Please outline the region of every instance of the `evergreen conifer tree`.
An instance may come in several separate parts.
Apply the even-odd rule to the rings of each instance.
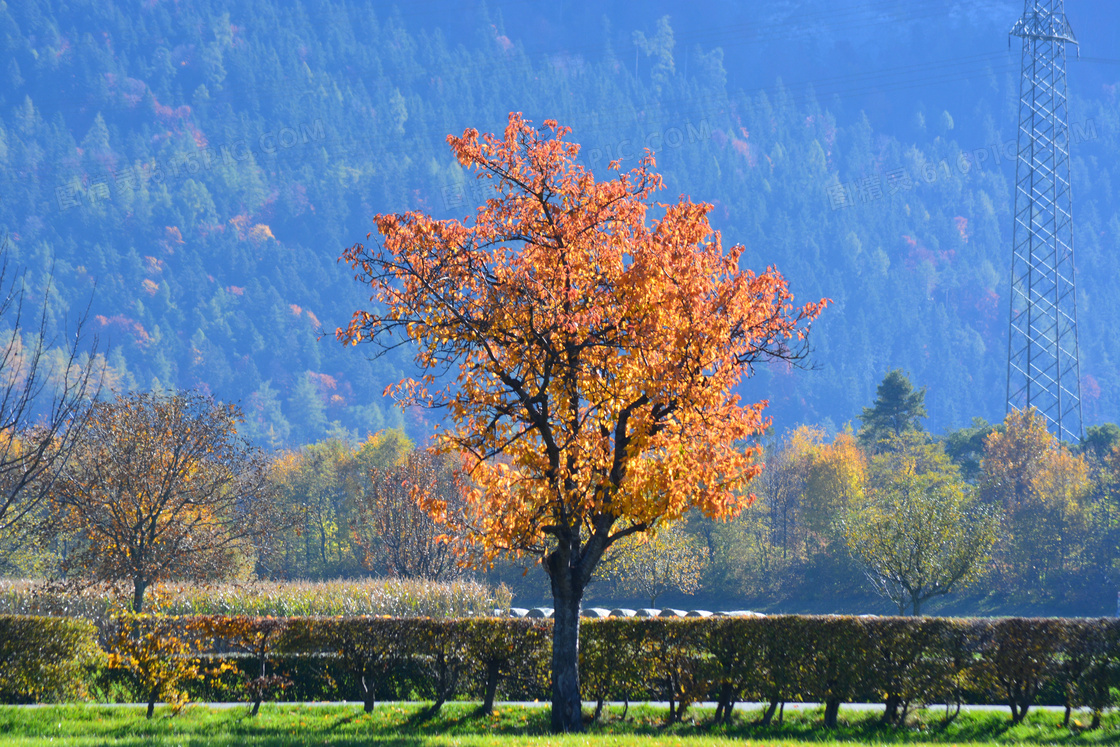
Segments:
[[[908,432],[923,431],[919,420],[928,416],[924,402],[926,391],[925,387],[915,390],[906,373],[899,369],[889,371],[877,388],[874,406],[863,409],[860,419],[862,423],[859,433],[860,443],[866,448],[878,452],[881,443]]]

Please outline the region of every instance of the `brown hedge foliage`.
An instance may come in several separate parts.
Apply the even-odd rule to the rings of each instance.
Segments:
[[[194,618],[199,634],[209,638],[211,651],[215,653],[233,652],[250,656],[256,659],[258,667],[257,675],[246,683],[246,690],[252,703],[250,715],[255,717],[263,700],[291,684],[288,678],[274,672],[269,675],[269,662],[274,656],[280,640],[287,631],[289,623],[288,618],[237,616],[227,615],[207,615]]]
[[[1120,628],[1113,619],[1070,620],[1065,628],[1064,647],[1064,657],[1058,668],[1065,698],[1065,712],[1064,725],[1068,725],[1072,707],[1088,707],[1092,713],[1092,728],[1099,727],[1101,714],[1112,702],[1112,689],[1120,683]]]
[[[367,617],[346,617],[342,618],[298,618],[291,620],[283,640],[283,650],[310,654],[333,655],[344,669],[354,677],[360,686],[360,695],[366,712],[373,712],[378,684],[407,657],[408,632],[416,620],[401,618]]]
[[[1021,722],[1043,686],[1057,674],[1059,658],[1064,653],[1065,633],[1068,621],[1059,619],[1027,618],[1005,618],[991,621],[985,633],[981,657],[983,663],[981,671],[987,686],[1010,707],[1013,723]]]

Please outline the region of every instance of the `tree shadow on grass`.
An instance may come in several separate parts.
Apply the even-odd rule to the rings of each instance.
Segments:
[[[707,735],[755,741],[801,742],[807,744],[825,742],[851,742],[867,744],[957,744],[970,742],[996,744],[1117,744],[1120,738],[1101,732],[1102,739],[1086,739],[1057,728],[1044,715],[1040,723],[1029,723],[1016,731],[1005,714],[997,713],[972,714],[946,726],[942,715],[934,710],[920,712],[901,726],[882,723],[882,711],[841,711],[838,726],[833,729],[824,729],[822,709],[803,709],[791,718],[789,712],[783,725],[758,726],[748,713],[738,714],[731,725],[710,724],[704,730]]]
[[[349,715],[340,717],[328,728],[333,731],[341,728],[350,724],[366,715],[364,711],[360,711]]]
[[[445,704],[441,710],[434,714],[430,713],[430,706],[424,706],[406,721],[409,727],[426,736],[448,735],[459,736],[469,735],[518,736],[529,736],[549,734],[548,712],[541,709],[511,709],[513,713],[522,714],[522,718],[513,721],[509,716],[510,711],[499,708],[488,714],[480,712],[478,708],[464,704]]]
[[[390,735],[376,738],[377,747],[438,747],[449,746],[456,743],[454,739],[435,737],[427,738]],[[188,740],[168,735],[164,741],[153,740],[151,736],[133,735],[111,741],[112,747],[150,747],[154,744],[179,744],[188,741],[192,744],[206,744],[196,736]],[[254,747],[301,747],[309,743],[309,736],[299,734],[284,734],[282,735],[266,735],[255,738],[250,744]],[[369,747],[371,740],[369,736],[361,736],[357,736],[331,738],[327,743],[331,747]],[[215,740],[215,744],[224,745],[242,744],[238,740],[225,738]]]

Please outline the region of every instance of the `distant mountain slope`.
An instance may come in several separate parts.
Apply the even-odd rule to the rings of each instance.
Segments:
[[[373,213],[413,208],[461,218],[483,195],[452,160],[443,137],[468,127],[499,129],[510,109],[572,125],[591,168],[653,148],[667,183],[666,200],[683,193],[715,204],[713,218],[728,242],[745,243],[751,267],[779,266],[800,298],[831,297],[835,302],[814,330],[814,371],[765,370],[745,388],[748,396],[770,398],[780,427],[811,420],[840,426],[868,403],[885,370],[902,365],[928,392],[931,426],[937,430],[1003,414],[1010,220],[1017,52],[1005,52],[998,19],[1007,4],[936,4],[776,5],[756,20],[742,4],[709,2],[710,23],[663,21],[647,6],[579,2],[544,11],[525,4],[417,3],[392,12],[348,2],[135,2],[115,4],[27,0],[0,7],[0,136],[0,226],[38,289],[53,262],[60,325],[93,294],[94,326],[113,343],[111,359],[123,386],[199,386],[244,406],[254,438],[277,445],[308,442],[336,425],[359,432],[400,424],[421,437],[429,428],[421,413],[403,417],[381,395],[385,385],[410,370],[406,353],[374,362],[335,343],[331,332],[367,299],[335,261],[343,247],[365,237]],[[1120,229],[1113,192],[1120,132],[1112,66],[1092,67],[1095,90],[1076,91],[1074,181],[1087,423],[1120,419],[1116,367],[1120,315],[1112,302]],[[767,68],[766,53],[781,48],[784,68]]]

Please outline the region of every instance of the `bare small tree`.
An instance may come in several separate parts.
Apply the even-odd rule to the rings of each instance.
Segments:
[[[680,524],[672,524],[662,528],[653,536],[625,538],[617,545],[608,561],[609,575],[613,577],[621,591],[637,597],[649,598],[649,607],[654,607],[658,598],[669,591],[692,595],[699,589],[702,576],[709,559],[707,546],[685,532]]]
[[[444,580],[459,575],[460,571],[451,546],[439,539],[448,530],[439,524],[420,506],[419,499],[422,495],[433,495],[454,507],[458,502],[458,489],[449,460],[433,456],[425,452],[413,451],[404,463],[387,470],[372,470],[368,485],[358,496],[358,517],[354,524],[354,541],[364,552],[364,564],[372,570],[382,570],[394,576],[432,580]]]
[[[53,337],[48,330],[51,283],[47,281],[40,308],[33,313],[27,306],[28,294],[24,276],[9,263],[9,245],[6,237],[0,240],[0,422],[0,540],[12,537],[45,502],[85,427],[84,403],[98,394],[101,378],[96,356],[97,338],[86,339],[88,308],[73,322],[73,331]]]

